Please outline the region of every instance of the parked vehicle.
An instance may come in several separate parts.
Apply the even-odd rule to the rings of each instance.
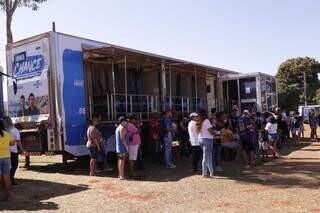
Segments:
[[[309,122],[309,114],[313,109],[318,115],[320,112],[320,105],[310,105],[306,106],[299,106],[298,111],[300,115],[301,116],[302,116],[304,122],[307,123]]]
[[[103,133],[105,137],[111,136],[118,117],[123,115],[136,114],[144,121],[148,121],[153,113],[160,113],[169,108],[173,109],[175,114],[187,114],[198,109],[209,109],[219,104],[216,95],[217,79],[218,75],[235,72],[144,52],[55,32],[49,32],[10,44],[7,48],[8,73],[14,76],[8,80],[8,112],[21,131],[23,144],[26,150],[37,155],[45,154],[68,153],[76,157],[89,154],[85,144],[86,123],[93,113],[102,114],[103,124]],[[14,79],[17,79],[18,89],[16,95],[13,91]]]

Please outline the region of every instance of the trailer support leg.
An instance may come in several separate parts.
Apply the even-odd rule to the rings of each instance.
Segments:
[[[62,160],[63,166],[67,166],[68,156],[66,152],[63,152],[62,156]]]
[[[24,168],[28,168],[30,165],[30,156],[25,156],[25,163]]]

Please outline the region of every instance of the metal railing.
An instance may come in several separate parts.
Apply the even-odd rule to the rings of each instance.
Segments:
[[[160,114],[168,108],[171,108],[175,114],[181,114],[186,115],[194,111],[207,108],[207,103],[206,98],[200,98],[177,96],[171,96],[173,97],[165,96],[149,95],[145,95],[127,94],[127,98],[125,94],[116,94],[115,96],[112,94],[102,94],[93,96],[92,101],[89,101],[91,106],[89,112],[101,114],[104,120],[108,121],[112,121],[116,120],[120,116],[124,116],[130,114],[139,114],[141,119],[149,119],[155,113]]]

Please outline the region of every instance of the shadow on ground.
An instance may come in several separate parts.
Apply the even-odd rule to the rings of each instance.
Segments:
[[[79,185],[77,186],[52,182],[48,181],[41,180],[25,179],[17,179],[19,185],[14,188],[14,192],[13,197],[11,201],[4,202],[0,201],[0,211],[6,210],[15,211],[29,211],[52,210],[58,210],[59,206],[53,202],[46,202],[48,199],[80,192],[88,189],[88,186],[84,185]],[[1,198],[4,191],[0,191]],[[25,192],[30,192],[29,194]]]
[[[237,162],[233,165],[239,165],[234,167],[231,163],[226,163],[226,172],[219,174],[223,177],[234,180],[241,181],[245,183],[253,183],[268,186],[280,188],[299,188],[320,189],[320,155],[317,157],[307,157],[309,156],[303,157],[304,153],[313,152],[317,149],[305,149],[304,147],[310,146],[311,147],[318,144],[303,143],[297,144],[286,144],[284,149],[282,149],[281,154],[284,157],[280,159],[272,159],[268,162],[262,165],[257,166],[253,168],[247,169]],[[297,157],[286,157],[291,153],[298,150],[302,153]]]
[[[285,158],[283,159],[272,159],[267,163],[249,169],[244,167],[244,163],[240,161],[223,161],[222,164],[225,170],[223,173],[217,173],[217,176],[246,183],[252,183],[281,188],[299,187],[315,189],[320,188],[320,158],[298,157],[287,157],[293,152],[300,150],[302,153],[313,152],[318,149],[312,149],[312,146],[318,146],[318,144],[311,144],[306,142],[302,142],[298,144],[285,144],[280,154]],[[146,163],[147,170],[138,171],[138,174],[141,175],[143,181],[160,182],[175,182],[193,175],[191,169],[191,160],[184,160],[180,159],[176,162],[177,168],[175,169],[165,169],[163,165],[153,165]],[[88,160],[80,160],[69,162],[67,167],[64,167],[61,163],[51,164],[43,166],[39,166],[35,165],[30,167],[31,170],[48,173],[60,173],[68,175],[88,175]],[[114,170],[113,172],[103,173],[99,175],[113,178],[117,178],[117,174]],[[308,145],[310,148],[305,149]]]
[[[283,156],[287,156],[291,154],[291,153],[296,151],[299,150],[304,149],[306,147],[310,146],[310,143],[309,143],[307,138],[305,138],[301,141],[303,142],[297,143],[296,144],[290,143],[284,144],[282,149],[281,150],[281,155]]]

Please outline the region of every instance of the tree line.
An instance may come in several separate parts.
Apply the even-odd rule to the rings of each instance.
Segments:
[[[320,72],[320,64],[316,59],[308,57],[299,57],[286,60],[280,65],[278,71],[276,75],[278,96],[278,103],[280,107],[286,110],[297,110],[298,106],[305,103],[312,104],[320,103],[320,82],[318,76]],[[306,101],[305,99],[304,84],[306,84]],[[306,82],[303,81],[305,77]]]

